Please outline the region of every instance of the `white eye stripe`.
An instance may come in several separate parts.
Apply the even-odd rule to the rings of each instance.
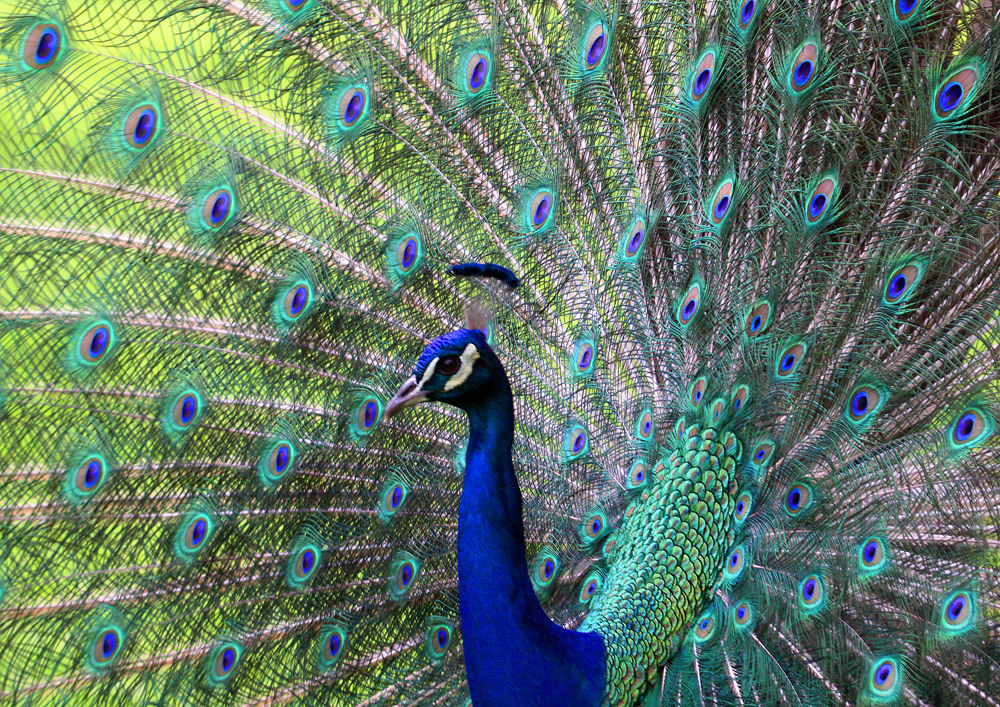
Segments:
[[[422,390],[425,384],[434,374],[439,357],[435,357],[428,365],[421,379],[418,384],[418,389]]]
[[[478,350],[473,343],[469,342],[461,355],[461,366],[458,372],[451,377],[446,383],[444,387],[444,391],[449,391],[464,383],[468,379],[472,372],[475,361],[480,357]],[[434,359],[435,364],[437,359]]]

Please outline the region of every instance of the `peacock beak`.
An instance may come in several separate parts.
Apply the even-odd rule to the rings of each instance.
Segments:
[[[387,419],[392,417],[399,411],[403,409],[417,404],[426,401],[428,394],[422,390],[415,376],[411,376],[400,388],[395,395],[387,404],[384,411],[384,417]]]

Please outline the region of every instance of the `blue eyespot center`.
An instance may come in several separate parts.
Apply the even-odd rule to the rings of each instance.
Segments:
[[[889,289],[889,297],[896,298],[905,290],[907,283],[907,279],[904,274],[900,273],[891,281]]]
[[[366,428],[371,427],[375,423],[378,412],[378,405],[373,401],[368,401],[365,406],[364,413],[364,423]]]
[[[706,618],[700,622],[699,627],[700,631],[705,631],[710,627],[711,623],[710,619]]]
[[[551,559],[545,561],[544,568],[544,574],[546,579],[550,579],[554,572],[554,564]]]
[[[53,28],[46,28],[39,37],[37,47],[35,53],[35,61],[39,64],[45,64],[54,57],[58,50],[59,44],[59,35]]]
[[[637,229],[630,239],[627,247],[628,253],[631,256],[636,254],[644,239],[644,229]]]
[[[867,411],[869,404],[869,398],[866,392],[862,391],[856,394],[852,402],[852,412],[856,415],[862,415]]]
[[[585,442],[585,435],[581,432],[576,435],[574,439],[573,449],[574,453],[578,453],[583,449]]]
[[[91,460],[87,465],[84,475],[83,484],[85,490],[90,490],[94,488],[100,480],[102,471],[101,463],[97,460]]]
[[[582,348],[580,356],[579,362],[579,366],[582,370],[588,368],[592,360],[593,356],[593,349],[588,345]]]
[[[756,315],[751,321],[750,328],[751,333],[755,333],[761,328],[763,321],[760,315]]]
[[[315,553],[311,550],[306,550],[301,557],[301,570],[303,574],[308,574],[314,566],[315,560]]]
[[[700,72],[696,78],[694,86],[695,93],[699,96],[706,91],[710,82],[712,72],[710,68],[705,68]]]
[[[744,511],[745,506],[745,502],[741,500],[737,503],[736,510],[736,514],[738,515],[742,515]]]
[[[782,359],[781,366],[781,370],[786,372],[790,370],[794,367],[796,360],[795,354],[788,354]]]
[[[602,524],[599,518],[595,518],[592,523],[591,528],[591,532],[595,535],[601,531]]]
[[[232,668],[235,662],[235,652],[233,648],[228,648],[223,651],[220,661],[220,666],[223,673],[228,673]]]
[[[405,269],[409,269],[413,264],[416,258],[417,252],[417,244],[415,239],[411,238],[405,242],[403,251],[402,262],[402,267]]]
[[[194,524],[191,533],[191,542],[192,546],[199,546],[206,536],[207,524],[205,520],[199,519]]]
[[[690,300],[686,305],[683,310],[683,314],[685,318],[690,318],[693,314],[695,310],[696,306],[695,300]]]
[[[437,633],[437,641],[439,645],[443,647],[447,645],[448,641],[448,632],[444,629],[439,629]]]
[[[212,225],[218,225],[225,219],[228,213],[230,202],[230,198],[228,193],[224,191],[218,194],[211,207],[210,218]]]
[[[917,4],[918,4],[919,0],[899,0],[897,7],[900,15],[907,15],[913,11]]]
[[[958,441],[961,442],[967,441],[971,435],[975,426],[976,419],[974,413],[968,413],[962,417],[957,425],[955,434]]]
[[[965,597],[961,595],[952,600],[947,610],[948,617],[953,621],[957,620],[964,610],[967,603]]]
[[[551,210],[552,200],[550,196],[546,195],[541,198],[541,199],[536,207],[533,217],[533,225],[537,227],[542,225],[548,217]]]
[[[807,600],[812,599],[815,594],[817,586],[817,583],[815,579],[809,579],[803,586],[803,597]]]
[[[741,16],[741,23],[744,25],[748,24],[753,17],[755,9],[755,0],[747,0],[742,9]]]
[[[741,606],[739,606],[736,613],[738,619],[743,620],[745,617],[747,612],[745,607]]]
[[[400,574],[401,581],[404,586],[408,585],[412,579],[413,575],[413,569],[411,565],[407,563],[403,567]]]
[[[793,488],[789,493],[787,499],[787,504],[790,509],[795,510],[799,509],[802,497],[801,491],[797,488]]]
[[[290,448],[286,445],[281,445],[277,450],[275,457],[275,471],[279,474],[283,473],[287,468],[290,458]]]
[[[940,95],[939,100],[940,109],[944,112],[948,112],[954,109],[963,99],[965,90],[961,83],[957,81],[951,81],[946,86]]]
[[[822,214],[827,203],[827,196],[821,193],[815,195],[811,201],[809,211],[810,217],[815,218]]]
[[[715,219],[721,219],[727,211],[731,198],[727,195],[719,199],[714,210]]]
[[[156,122],[156,115],[152,109],[146,108],[140,115],[137,121],[133,135],[134,142],[140,145],[146,142],[152,135],[154,131]]]
[[[808,82],[812,75],[814,67],[813,61],[808,60],[804,60],[797,65],[794,70],[793,79],[797,87],[802,87]]]
[[[878,550],[878,543],[875,541],[871,541],[865,546],[864,551],[864,558],[866,562],[870,563],[874,560]]]
[[[361,114],[364,106],[364,95],[359,91],[355,91],[348,101],[344,111],[344,122],[348,125],[352,125],[358,118]]]
[[[884,685],[891,676],[893,671],[893,667],[890,663],[885,663],[877,669],[875,676],[875,681],[879,686]]]
[[[197,411],[197,401],[193,395],[186,395],[181,402],[180,418],[181,424],[189,424],[193,419]]]
[[[588,49],[586,59],[588,68],[592,68],[598,64],[602,58],[604,54],[607,42],[606,33],[602,31],[591,43]]]
[[[292,298],[290,308],[290,313],[292,316],[296,316],[301,313],[308,301],[309,291],[305,286],[299,286],[295,291]]]
[[[469,82],[470,88],[474,90],[479,89],[485,82],[487,71],[487,63],[484,58],[479,57],[471,73],[471,76]]]
[[[402,500],[402,488],[399,486],[395,486],[393,490],[391,497],[391,505],[392,509],[398,508]]]
[[[102,656],[104,659],[108,659],[116,652],[118,645],[118,637],[113,631],[109,631],[104,634],[101,646]]]
[[[696,392],[695,390],[694,398],[697,403],[701,400],[703,394],[702,391],[698,390]]]
[[[334,633],[329,637],[328,644],[329,652],[331,657],[335,657],[339,652],[341,645],[341,640],[339,634]]]

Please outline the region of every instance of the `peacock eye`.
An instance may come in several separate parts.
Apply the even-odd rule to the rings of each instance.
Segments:
[[[454,375],[460,369],[461,363],[460,358],[456,356],[449,356],[440,360],[437,367],[437,370],[444,375],[449,376]]]

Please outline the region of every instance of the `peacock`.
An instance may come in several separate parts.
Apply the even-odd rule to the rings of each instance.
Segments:
[[[1,0],[0,26],[0,704],[36,707],[270,705],[931,707],[1000,706],[1000,16],[991,0],[435,0]]]

